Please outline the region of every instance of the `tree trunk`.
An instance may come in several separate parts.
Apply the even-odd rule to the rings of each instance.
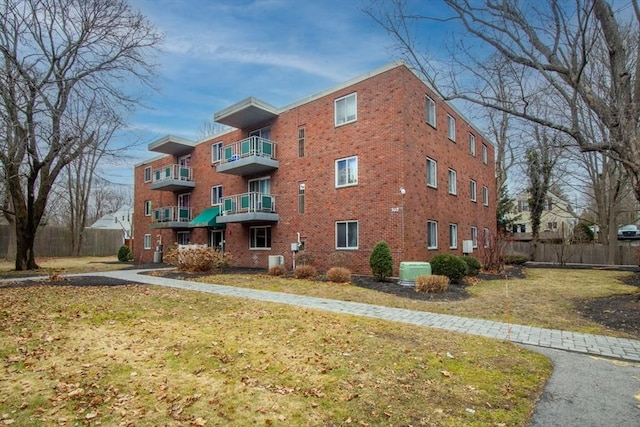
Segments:
[[[16,222],[16,234],[19,234],[23,238],[17,239],[16,248],[15,268],[17,271],[34,270],[39,268],[35,260],[34,246],[35,242],[35,227],[30,227],[27,223],[25,227],[20,227],[19,222]]]
[[[618,244],[617,237],[617,227],[616,223],[617,219],[617,215],[611,215],[609,219],[608,234],[607,264],[612,265],[616,265],[616,260]]]

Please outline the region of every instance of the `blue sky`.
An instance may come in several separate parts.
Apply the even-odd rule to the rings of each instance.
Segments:
[[[142,11],[166,37],[159,60],[157,91],[145,99],[148,108],[140,110],[129,118],[130,129],[126,136],[129,141],[137,141],[138,146],[128,151],[127,165],[111,169],[110,180],[121,183],[132,183],[133,164],[156,155],[147,151],[147,144],[168,134],[197,140],[204,122],[211,119],[214,113],[249,96],[255,96],[277,107],[281,107],[397,59],[391,38],[362,10],[370,1],[364,0],[131,0],[131,4]]]

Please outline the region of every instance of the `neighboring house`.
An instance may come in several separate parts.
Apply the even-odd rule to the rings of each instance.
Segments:
[[[403,63],[394,63],[279,109],[252,96],[214,114],[214,120],[233,129],[197,142],[169,135],[149,145],[149,150],[164,155],[135,165],[134,235],[136,240],[135,259],[151,261],[157,245],[204,244],[232,253],[235,266],[265,268],[282,255],[286,268],[292,269],[296,248],[313,258],[315,266],[322,271],[340,262],[355,273],[370,274],[369,258],[374,245],[383,239],[390,245],[396,273],[401,261],[426,261],[439,252],[462,254],[462,240],[473,240],[475,257],[495,231],[496,202],[494,146]]]
[[[539,228],[539,238],[542,240],[560,240],[572,235],[578,219],[570,204],[561,198],[550,192],[545,199],[544,205]],[[526,241],[532,239],[532,224],[530,216],[529,196],[529,192],[522,192],[516,196],[514,202],[516,207],[515,212],[511,213],[507,216],[513,223],[511,232],[514,234],[514,239]]]
[[[122,230],[123,234],[123,242],[132,238],[132,234],[133,208],[127,205],[124,205],[115,212],[106,214],[93,223],[89,228],[98,229],[111,229]]]

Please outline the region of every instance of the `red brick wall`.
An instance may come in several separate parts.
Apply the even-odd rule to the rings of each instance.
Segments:
[[[271,139],[276,142],[279,169],[271,174],[271,192],[275,197],[279,222],[272,225],[272,246],[270,250],[249,250],[249,224],[228,224],[225,232],[226,250],[234,254],[235,266],[267,268],[269,255],[284,255],[287,268],[292,266],[291,243],[296,241],[298,231],[305,242],[305,252],[312,255],[318,268],[324,270],[330,267],[337,253],[347,257],[352,271],[369,275],[368,258],[377,241],[384,240],[391,246],[397,272],[400,261],[426,260],[436,253],[445,252],[461,253],[463,239],[470,239],[470,226],[477,226],[480,241],[484,226],[495,232],[495,208],[496,198],[492,145],[488,143],[489,165],[483,165],[481,159],[482,138],[443,102],[437,102],[437,129],[425,123],[425,94],[438,98],[403,65],[335,92],[282,112],[271,125]],[[194,216],[210,205],[211,185],[223,185],[224,196],[246,192],[249,179],[260,177],[239,177],[216,173],[210,162],[210,143],[222,140],[225,144],[243,139],[252,128],[226,134],[221,138],[197,144],[192,155],[193,175],[197,187],[190,192]],[[150,217],[144,217],[144,200],[152,200],[154,207],[177,204],[177,196],[171,192],[153,191],[143,181],[144,164],[136,168],[134,234],[136,260],[151,261],[154,250],[142,250],[143,234],[152,234],[155,247],[155,235],[161,234],[165,245],[176,240],[175,230],[150,230]],[[358,220],[359,234],[358,251],[335,251],[335,222]],[[335,188],[335,160],[358,155],[358,186]],[[357,122],[334,127],[334,99],[357,92]],[[438,251],[427,251],[426,246],[426,220],[438,220],[439,242]],[[438,161],[438,189],[426,188],[426,156]],[[457,143],[447,140],[446,112],[456,117]],[[458,223],[458,251],[449,250],[449,222]],[[451,166],[457,173],[457,196],[448,195],[448,170]],[[298,129],[302,125],[306,130],[305,157],[298,158]],[[204,229],[191,229],[191,243],[207,243],[207,235]],[[298,214],[298,185],[305,182],[305,214]],[[476,158],[469,155],[468,136],[470,130],[476,135]],[[470,202],[469,178],[477,181],[477,203]],[[489,208],[482,205],[482,185],[488,186],[490,195]],[[405,187],[404,240],[402,236],[402,198],[399,187]],[[176,159],[167,157],[153,162],[153,169],[164,163],[175,163]]]

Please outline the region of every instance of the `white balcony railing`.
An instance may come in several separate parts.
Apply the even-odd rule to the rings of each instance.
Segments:
[[[190,207],[170,206],[164,206],[166,207],[157,208],[153,210],[152,223],[175,222],[189,222],[193,219],[191,214],[192,210]]]
[[[192,181],[192,169],[189,167],[176,164],[171,164],[173,165],[168,165],[153,171],[153,183],[171,180],[188,181]]]
[[[222,199],[222,214],[227,215],[245,213],[264,212],[275,213],[275,199],[273,195],[256,192],[250,192],[241,194],[229,196]]]
[[[276,159],[276,143],[270,140],[256,136],[252,136],[243,140],[227,145],[222,148],[222,157],[221,162],[224,163],[232,162],[240,159],[252,156],[258,156]]]

